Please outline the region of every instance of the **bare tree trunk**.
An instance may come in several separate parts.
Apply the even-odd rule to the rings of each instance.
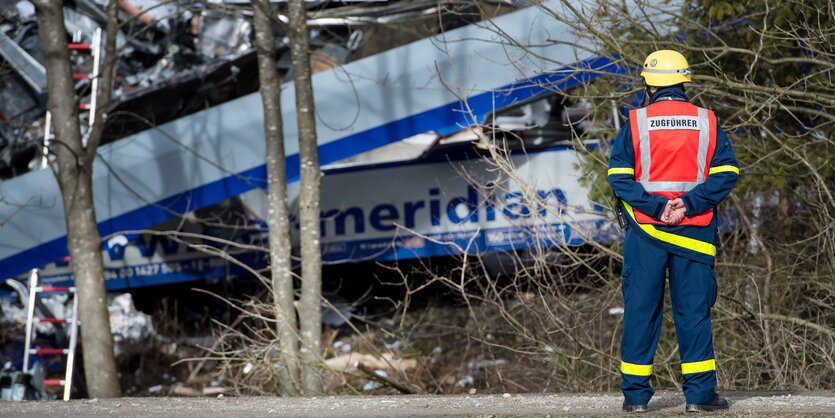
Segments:
[[[321,281],[320,220],[320,195],[321,173],[318,160],[317,139],[315,125],[315,113],[311,77],[309,42],[309,34],[303,0],[290,0],[288,4],[289,18],[289,37],[291,41],[291,57],[296,96],[296,102],[299,138],[301,185],[299,199],[299,209],[302,267],[302,289],[298,309],[300,321],[301,349],[301,358],[304,363],[301,372],[302,386],[306,394],[322,392],[322,379],[317,366],[321,359]]]
[[[78,116],[78,104],[74,90],[61,0],[42,0],[36,2],[39,31],[47,75],[49,98],[48,107],[52,115],[56,137],[53,148],[55,163],[53,167],[62,195],[67,228],[67,245],[72,261],[72,265],[79,302],[79,316],[82,326],[83,356],[87,383],[90,396],[98,398],[117,397],[121,395],[113,350],[113,340],[110,327],[103,273],[103,264],[101,252],[101,239],[97,226],[92,193],[92,172],[95,149],[85,148],[81,135]],[[108,7],[109,16],[115,17],[115,2]],[[115,19],[111,19],[112,27],[115,31]]]
[[[272,288],[276,318],[276,330],[279,340],[283,368],[279,369],[282,390],[284,395],[294,395],[299,393],[299,346],[294,298],[289,213],[286,184],[286,166],[280,100],[280,82],[276,66],[276,49],[272,23],[268,15],[269,7],[268,3],[260,0],[255,0],[253,4],[255,33],[258,61],[258,69],[263,110],[266,147],[266,161],[268,177],[268,212],[267,221],[269,228],[270,266],[272,278]]]

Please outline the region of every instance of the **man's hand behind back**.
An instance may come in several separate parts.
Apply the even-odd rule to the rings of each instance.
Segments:
[[[686,211],[686,208],[683,202],[680,198],[676,198],[668,201],[666,205],[663,213],[661,217],[661,221],[670,226],[679,224],[684,218],[684,215]]]

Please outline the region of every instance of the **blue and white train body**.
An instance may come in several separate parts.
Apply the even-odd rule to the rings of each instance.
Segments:
[[[510,155],[526,187],[492,169],[490,159],[470,152],[420,153],[419,157],[398,161],[337,164],[368,152],[428,132],[440,139],[491,118],[496,111],[536,100],[621,69],[605,57],[595,56],[582,38],[539,7],[530,7],[392,49],[313,76],[320,160],[327,168],[322,191],[322,251],[326,262],[363,262],[526,248],[543,241],[550,246],[577,244],[610,235],[611,227],[589,201],[578,181],[577,152],[566,144]],[[94,169],[94,198],[104,245],[107,285],[110,290],[241,274],[241,268],[159,235],[137,233],[142,229],[166,230],[177,224],[181,230],[213,234],[197,217],[225,216],[200,208],[213,207],[227,214],[245,213],[238,233],[222,227],[213,232],[236,241],[262,245],[265,178],[263,119],[258,92],[150,129],[100,147]],[[0,183],[0,276],[15,277],[37,267],[47,283],[71,280],[70,268],[59,261],[67,255],[64,217],[59,191],[51,172],[42,169]],[[298,181],[298,150],[293,85],[289,82],[283,87],[282,104],[291,200],[296,197]],[[229,249],[248,265],[263,266],[264,251]],[[555,211],[536,203],[529,207],[525,194],[531,190]],[[549,1],[542,5],[555,13],[563,13],[560,2]]]

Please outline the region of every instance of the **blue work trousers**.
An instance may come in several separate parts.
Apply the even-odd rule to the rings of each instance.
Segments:
[[[670,294],[683,376],[683,391],[688,405],[708,402],[715,396],[716,378],[710,311],[716,299],[717,287],[712,265],[701,263],[674,254],[651,242],[631,227],[626,234],[624,246],[624,265],[622,275],[622,286],[625,308],[621,352],[622,391],[628,403],[638,405],[647,404],[654,393],[650,381],[654,356],[660,335],[662,323],[666,275],[669,269]]]

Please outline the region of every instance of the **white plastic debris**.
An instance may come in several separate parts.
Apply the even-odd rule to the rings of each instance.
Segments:
[[[248,362],[245,366],[243,370],[243,373],[246,374],[250,373],[253,369],[254,368],[253,364]]]
[[[149,388],[148,387],[148,392],[151,393],[157,393],[163,390],[163,385],[156,385]]]
[[[608,310],[608,313],[611,315],[620,315],[624,314],[624,308],[622,307],[613,307]]]

